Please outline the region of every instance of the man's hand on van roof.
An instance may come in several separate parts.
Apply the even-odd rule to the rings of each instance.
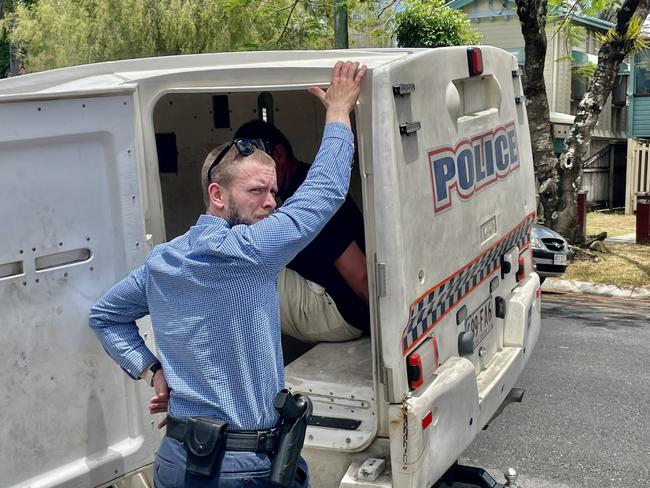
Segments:
[[[326,123],[335,122],[339,122],[351,127],[349,113],[353,108],[359,96],[361,87],[361,83],[367,71],[367,67],[363,64],[360,68],[358,62],[344,62],[340,61],[335,64],[332,72],[332,76],[329,88],[325,91],[318,87],[313,86],[308,89],[308,91],[318,97],[326,108]]]

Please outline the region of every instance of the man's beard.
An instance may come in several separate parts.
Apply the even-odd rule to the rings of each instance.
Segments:
[[[249,219],[245,219],[241,214],[239,207],[236,205],[231,205],[228,210],[228,214],[226,217],[227,222],[229,223],[231,227],[242,224],[247,225],[252,225],[254,222]]]

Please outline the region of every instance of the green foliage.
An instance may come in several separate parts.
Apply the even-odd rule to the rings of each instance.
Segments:
[[[585,41],[587,35],[587,31],[585,27],[569,23],[563,27],[565,35],[566,42],[568,46],[577,46],[581,44]]]
[[[32,5],[21,3],[3,25],[10,26],[9,39],[21,46],[24,57],[23,61],[29,71],[36,71],[57,67],[102,61],[149,56],[260,49],[331,48],[331,2],[316,3],[310,1],[284,0],[39,0]]]
[[[349,29],[350,47],[388,47],[392,46],[392,33],[394,29],[395,21],[395,16],[393,6],[385,1],[351,0],[347,1],[350,13],[349,22]]]
[[[607,17],[613,12],[615,18],[615,12],[619,9],[624,0],[548,0],[548,8],[551,13],[557,15],[575,14],[584,16],[597,17],[609,20]]]
[[[6,29],[0,24],[0,78],[3,78],[9,69],[9,43],[7,35]],[[0,19],[0,23],[3,21]]]
[[[568,60],[572,63],[573,72],[580,77],[589,78],[594,75],[597,65],[591,62],[587,62],[582,64],[576,63],[571,54],[572,47],[583,43],[586,36],[586,28],[570,23],[571,17],[574,14],[593,16],[612,22],[616,22],[617,14],[622,5],[624,0],[549,0],[549,19],[559,24],[558,29],[564,33],[566,45],[566,54],[557,58],[556,62]],[[622,36],[612,27],[606,34],[596,33],[596,36],[601,43],[622,42],[632,46],[631,53],[638,52],[648,47],[648,42],[642,33],[643,23],[639,17],[633,17],[629,23],[626,33]]]
[[[631,45],[631,51],[635,53],[645,49],[648,47],[648,42],[642,32],[643,26],[643,21],[638,17],[632,17],[624,34],[620,35],[616,29],[612,28],[605,34],[597,34],[598,39],[603,43],[620,42]]]
[[[606,5],[601,11],[596,13],[596,16],[601,19],[614,23],[616,22],[616,17],[617,13],[622,6],[624,0],[609,0],[609,5]]]
[[[3,78],[9,70],[9,44],[5,36],[0,35],[0,78]]]
[[[472,28],[466,14],[459,10],[454,10],[444,6],[443,0],[433,0],[431,1],[414,1],[403,10],[395,15],[396,26],[395,31],[398,45],[402,47],[437,47],[470,44],[477,44],[480,40],[480,34]]]
[[[574,71],[579,77],[586,78],[592,78],[595,73],[597,66],[598,65],[590,61],[584,62],[584,64],[574,67]]]

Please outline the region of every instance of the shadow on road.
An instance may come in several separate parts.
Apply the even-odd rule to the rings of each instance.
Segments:
[[[543,317],[578,321],[582,324],[591,327],[596,327],[613,330],[623,327],[638,328],[644,327],[645,321],[639,319],[647,319],[650,314],[650,300],[644,300],[571,294],[544,294],[543,299],[545,306],[543,310]]]

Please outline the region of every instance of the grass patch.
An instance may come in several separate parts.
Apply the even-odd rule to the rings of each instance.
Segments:
[[[627,215],[598,212],[591,212],[587,214],[586,235],[596,235],[605,231],[608,233],[608,237],[615,237],[635,232],[636,220],[636,215]]]
[[[569,266],[564,279],[609,284],[627,288],[639,287],[650,289],[650,246],[631,244],[607,243],[606,246],[610,253],[597,253],[601,261],[597,262],[573,260]],[[608,231],[609,234],[609,229],[602,229]]]

